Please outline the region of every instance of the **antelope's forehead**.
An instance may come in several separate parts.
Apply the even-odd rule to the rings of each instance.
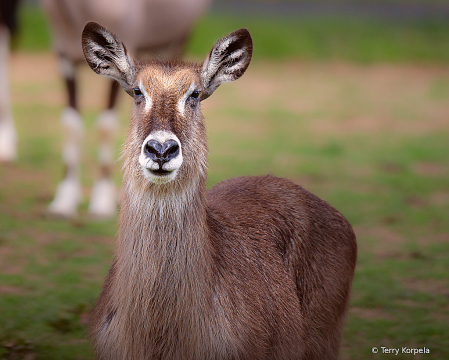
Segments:
[[[168,71],[154,67],[143,70],[138,77],[138,82],[140,86],[144,86],[146,91],[150,94],[157,94],[158,92],[169,93],[181,98],[187,90],[194,84],[196,86],[200,85],[199,77],[195,71],[190,69],[177,69]]]

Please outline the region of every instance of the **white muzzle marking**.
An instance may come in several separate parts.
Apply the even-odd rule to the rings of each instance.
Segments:
[[[151,182],[159,184],[163,184],[172,181],[176,178],[179,169],[183,163],[182,148],[180,141],[175,134],[167,131],[156,131],[147,137],[142,144],[139,158],[139,162],[142,168],[144,176]],[[179,152],[177,156],[162,164],[162,169],[168,173],[158,174],[154,172],[161,169],[160,168],[159,164],[151,159],[145,152],[145,148],[149,141],[154,140],[162,144],[169,140],[173,140],[179,145]]]

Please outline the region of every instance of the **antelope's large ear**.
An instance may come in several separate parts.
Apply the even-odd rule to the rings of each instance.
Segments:
[[[241,77],[248,67],[252,57],[253,45],[249,30],[242,28],[217,41],[207,57],[203,62],[201,75],[203,84],[203,92],[201,98],[202,100],[210,96],[220,84],[236,80]]]
[[[126,48],[119,38],[100,25],[94,22],[88,22],[85,27],[82,34],[82,46],[85,58],[90,67],[98,74],[110,77],[118,81],[123,88],[128,94],[132,95],[132,89],[135,78],[135,62],[131,54],[129,54]]]

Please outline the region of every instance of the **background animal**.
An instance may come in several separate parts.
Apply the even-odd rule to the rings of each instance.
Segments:
[[[65,131],[63,150],[63,159],[65,166],[64,179],[58,186],[55,196],[49,207],[49,212],[57,216],[70,217],[75,216],[82,197],[79,175],[80,169],[80,149],[84,128],[82,117],[80,116],[77,95],[76,66],[84,61],[80,41],[80,35],[86,22],[93,19],[106,25],[111,31],[122,34],[132,52],[140,56],[146,55],[176,58],[182,53],[192,27],[197,19],[206,9],[211,0],[40,0],[50,21],[53,32],[55,50],[59,59],[59,69],[65,81],[68,97],[68,104],[60,117]],[[117,116],[114,111],[117,97],[117,87],[114,80],[111,84],[110,92],[105,111],[99,115],[97,123],[100,136],[99,151],[100,175],[92,189],[89,211],[92,217],[108,217],[115,214],[117,197],[115,186],[111,178],[111,170],[114,159],[112,143],[113,134],[117,126]]]
[[[176,61],[136,61],[120,40],[100,25],[90,22],[83,31],[83,47],[87,62],[95,72],[115,79],[134,100],[130,126],[124,148],[124,181],[121,204],[117,253],[92,316],[91,332],[98,359],[337,359],[343,324],[348,303],[356,259],[356,240],[351,226],[341,214],[324,201],[288,180],[271,176],[234,178],[223,182],[206,192],[208,146],[200,102],[208,98],[220,84],[241,78],[250,63],[253,45],[248,30],[240,29],[219,40],[201,65]]]
[[[10,42],[11,36],[15,31],[17,27],[17,12],[18,0],[1,0],[0,3],[0,161],[11,161],[15,159],[17,155],[17,136],[13,118],[10,98],[9,79],[9,64]]]

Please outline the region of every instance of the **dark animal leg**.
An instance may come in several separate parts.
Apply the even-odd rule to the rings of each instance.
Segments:
[[[75,68],[74,64],[64,56],[60,56],[60,70],[64,78],[68,96],[68,105],[61,115],[61,120],[64,131],[63,149],[64,177],[63,181],[59,184],[53,201],[49,206],[49,212],[53,215],[64,217],[72,217],[76,215],[78,205],[82,198],[82,191],[79,177],[80,167],[80,156],[81,144],[84,133],[84,125],[81,117],[77,110],[78,106],[77,102]]]

